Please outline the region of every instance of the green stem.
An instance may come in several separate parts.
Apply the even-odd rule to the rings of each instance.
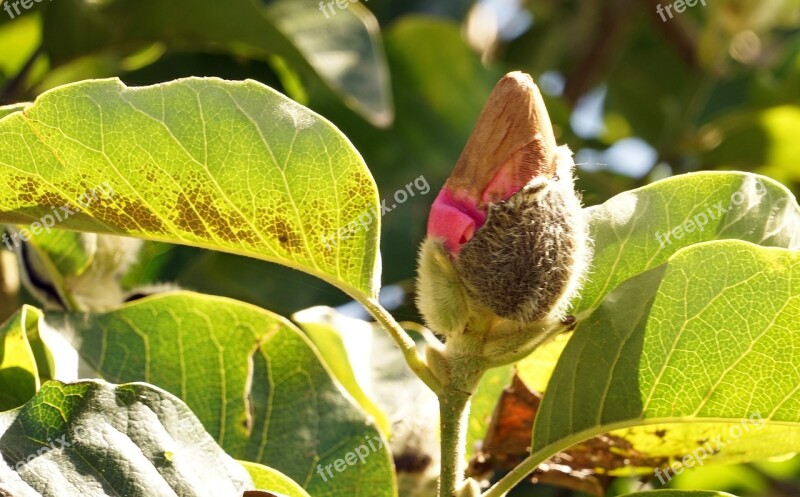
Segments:
[[[458,490],[462,485],[465,468],[464,463],[464,458],[466,439],[466,430],[471,394],[448,385],[439,397],[440,409],[441,451],[441,470],[439,484],[439,497],[455,497]]]
[[[367,310],[390,334],[394,338],[401,350],[409,366],[414,372],[432,391],[438,395],[442,394],[442,387],[441,383],[419,354],[415,342],[397,322],[389,312],[373,299],[360,297],[359,295],[353,295]]]

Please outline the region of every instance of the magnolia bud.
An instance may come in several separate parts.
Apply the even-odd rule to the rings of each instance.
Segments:
[[[579,200],[574,191],[572,172],[573,165],[567,149],[560,149],[556,179],[536,178],[504,203],[491,205],[486,222],[462,248],[455,267],[465,286],[470,297],[486,306],[500,317],[523,322],[532,322],[553,314],[563,317],[563,312],[578,288],[579,277],[583,272],[586,255],[586,234]]]
[[[419,306],[428,324],[434,331],[451,336],[462,332],[473,323],[478,327],[509,330],[522,328],[518,324],[542,325],[528,328],[543,329],[561,319],[585,271],[588,252],[586,231],[579,198],[574,190],[572,153],[565,147],[557,147],[551,125],[541,95],[529,76],[517,72],[506,75],[495,87],[453,172],[432,205],[428,227],[428,239],[424,242],[419,263]],[[512,322],[498,325],[498,319]]]

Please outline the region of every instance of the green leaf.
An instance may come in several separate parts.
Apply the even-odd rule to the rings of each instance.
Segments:
[[[518,375],[523,381],[529,389],[540,393],[544,392],[561,355],[568,342],[573,335],[573,331],[556,336],[536,349],[528,356],[516,364]]]
[[[326,8],[327,15],[322,12],[319,2],[315,0],[274,0],[268,4],[266,12],[278,29],[286,35],[334,91],[340,95],[346,104],[360,113],[377,127],[388,127],[394,119],[389,73],[383,49],[378,22],[374,15],[360,3],[347,2],[347,8],[339,9],[334,2],[333,13]]]
[[[256,489],[274,492],[279,492],[289,497],[311,497],[305,490],[292,480],[278,471],[268,467],[255,463],[244,461],[239,461],[248,472],[253,480]]]
[[[392,459],[379,432],[371,421],[339,388],[309,342],[297,328],[284,318],[253,306],[228,299],[184,292],[147,297],[105,314],[69,315],[49,313],[46,318],[53,327],[71,331],[72,339],[87,367],[112,382],[146,381],[172,392],[184,400],[223,449],[235,458],[267,465],[287,475],[313,495],[354,495],[367,489],[377,497],[395,495]],[[348,454],[371,441],[363,463],[357,458],[354,465]]]
[[[33,399],[20,408],[0,414],[0,491],[14,495],[32,496],[99,495],[151,496],[156,495],[192,495],[203,496],[238,495],[254,486],[245,469],[220,449],[185,404],[170,394],[147,384],[112,385],[98,381],[85,381],[69,384],[52,381],[45,384]]]
[[[42,314],[36,309],[26,305],[0,328],[0,411],[12,409],[24,404],[35,395],[40,386],[40,379],[35,356],[28,339],[28,330],[35,327]]]
[[[625,282],[607,296],[594,313],[581,321],[553,373],[534,425],[533,452],[552,453],[592,436],[608,432],[629,440],[638,453],[664,461],[689,458],[689,463],[733,463],[785,454],[800,449],[800,348],[797,331],[800,314],[800,252],[757,246],[737,240],[702,243],[677,252],[663,265]]]
[[[573,313],[587,315],[615,288],[624,281],[658,266],[683,247],[716,239],[740,239],[766,246],[800,248],[800,210],[793,195],[785,187],[766,177],[737,172],[705,172],[677,176],[617,195],[601,205],[585,208],[594,248],[590,273],[578,300],[573,305]],[[519,375],[531,389],[543,392],[562,352],[572,333],[555,338],[518,363]],[[680,238],[667,234],[688,220],[704,221],[702,215],[709,219],[704,229],[682,234]],[[719,201],[726,214],[718,214]]]
[[[27,224],[40,221],[56,208],[65,219],[56,226],[61,229],[119,234],[215,249],[280,263],[322,278],[354,296],[375,295],[378,278],[379,209],[376,186],[361,158],[344,136],[325,119],[259,83],[190,78],[152,87],[128,88],[116,79],[81,82],[44,93],[33,105],[0,120],[0,174],[7,179],[0,186],[0,222]],[[101,184],[109,185],[114,195],[87,196]],[[62,205],[75,213],[63,212]]]
[[[701,242],[722,239],[739,239],[765,246],[792,248],[800,247],[800,208],[791,192],[780,184],[766,177],[745,173],[732,172],[728,173],[705,172],[678,176],[618,195],[601,205],[587,210],[591,237],[594,243],[594,252],[590,274],[578,300],[573,305],[573,314],[587,313],[596,307],[610,291],[623,281],[662,264],[679,249]]]
[[[315,0],[278,1],[266,6],[261,0],[229,0],[223,3],[212,0],[115,0],[97,3],[80,0],[65,0],[56,4],[48,4],[44,16],[44,49],[56,66],[82,56],[108,52],[128,53],[158,42],[188,50],[225,50],[235,55],[264,60],[279,56],[294,68],[310,74],[343,98],[346,104],[375,124],[386,125],[391,122],[393,113],[385,59],[376,20],[363,6],[351,6],[327,20]]]
[[[355,363],[365,366],[359,369],[361,381],[369,381],[369,371],[364,369],[369,366],[370,348],[360,348],[357,353],[355,348],[361,345],[368,345],[372,343],[373,325],[367,322],[337,314],[334,309],[327,307],[315,307],[295,313],[292,317],[300,326],[314,344],[320,355],[336,379],[363,409],[374,418],[376,424],[387,439],[391,432],[391,425],[385,413],[365,394],[354,370]],[[349,353],[347,343],[353,352]]]
[[[64,301],[71,309],[79,307],[67,282],[67,277],[80,274],[89,267],[94,256],[96,235],[62,231],[40,232],[36,236],[26,227],[19,225],[6,227],[10,237],[16,249],[19,242],[19,252],[26,262],[20,269],[25,276],[21,279],[28,291],[38,299],[45,308],[60,307]],[[19,238],[28,239],[28,243],[23,249]],[[42,222],[36,222],[40,231]]]

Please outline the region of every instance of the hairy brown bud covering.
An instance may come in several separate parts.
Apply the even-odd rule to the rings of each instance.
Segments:
[[[570,299],[577,291],[579,280],[584,271],[586,256],[586,233],[579,200],[574,190],[571,161],[568,150],[560,148],[556,177],[552,178],[538,177],[503,203],[491,205],[486,222],[462,248],[455,267],[471,298],[487,307],[499,316],[516,321],[529,322],[552,316],[561,317]]]

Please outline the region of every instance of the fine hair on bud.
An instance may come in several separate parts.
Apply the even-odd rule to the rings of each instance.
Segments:
[[[458,275],[453,267],[449,256],[444,249],[441,241],[434,238],[427,238],[423,244],[420,253],[418,266],[419,270],[417,294],[417,304],[429,328],[437,333],[447,335],[461,333],[466,325],[469,309],[466,296]]]
[[[587,235],[580,200],[574,189],[573,171],[574,165],[567,147],[559,147],[555,159],[555,176],[537,176],[505,202],[491,205],[486,222],[463,247],[455,267],[464,284],[469,297],[487,307],[500,317],[521,322],[533,322],[549,317],[561,318],[577,292],[586,269],[588,256]]]

